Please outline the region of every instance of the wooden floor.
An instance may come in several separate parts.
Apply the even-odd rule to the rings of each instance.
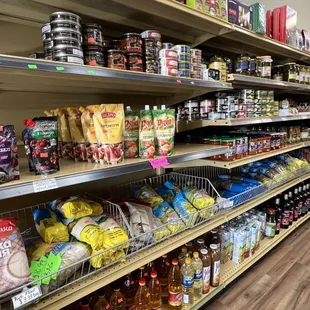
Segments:
[[[310,220],[308,220],[262,259],[246,273],[231,284],[219,295],[215,298],[207,305],[199,309],[202,310],[310,310]]]

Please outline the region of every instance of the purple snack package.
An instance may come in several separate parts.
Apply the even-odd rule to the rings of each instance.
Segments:
[[[14,127],[13,125],[0,125],[0,183],[3,183],[11,181],[20,179],[20,174],[18,160],[17,149],[18,151],[16,137]]]

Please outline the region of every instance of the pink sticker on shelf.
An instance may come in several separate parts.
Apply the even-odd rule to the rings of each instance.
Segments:
[[[152,167],[152,168],[156,169],[157,168],[163,167],[169,165],[169,163],[166,157],[160,157],[162,158],[158,158],[150,160],[149,161]]]

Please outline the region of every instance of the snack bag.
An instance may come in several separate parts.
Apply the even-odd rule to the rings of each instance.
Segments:
[[[43,256],[44,256],[50,252],[56,245],[56,243],[53,243],[49,244],[44,242],[41,237],[35,237],[37,238],[26,239],[25,242],[25,246],[29,262],[34,261],[38,261]]]
[[[103,210],[101,205],[98,203],[85,198],[78,197],[72,196],[74,197],[67,197],[59,198],[49,203],[52,210],[60,212],[65,219],[78,219],[90,215],[96,216],[102,214]]]
[[[71,135],[69,125],[69,118],[68,111],[65,109],[56,109],[54,112],[58,119],[59,124],[58,128],[60,128],[60,132],[62,144],[61,148],[62,152],[62,157],[67,158],[65,159],[72,158],[73,158],[73,147]]]
[[[86,143],[83,132],[81,120],[81,112],[76,108],[69,108],[67,109],[68,113],[68,119],[71,136],[73,145],[73,156],[76,162],[77,161],[84,161],[87,159],[86,150]]]
[[[161,197],[157,194],[155,190],[148,185],[146,185],[139,188],[136,188],[133,190],[134,196],[137,199],[147,203],[152,207],[156,206],[162,203],[163,201],[162,197]]]
[[[47,116],[56,116],[57,118],[57,125],[58,141],[58,149],[59,157],[62,158],[62,137],[61,133],[60,120],[56,112],[55,111],[57,110],[45,110],[44,113]]]
[[[171,203],[175,195],[172,189],[169,189],[164,186],[162,186],[157,189],[156,190],[157,193],[166,201],[170,203]]]
[[[134,158],[138,157],[139,153],[138,149],[139,141],[139,114],[135,112],[132,111],[130,107],[127,107],[126,111],[125,112],[125,123],[124,140],[124,144],[125,158]]]
[[[17,150],[18,152],[16,137],[14,127],[13,125],[0,125],[0,184],[11,181],[20,179],[20,173],[18,159]]]
[[[82,114],[81,116],[81,120],[84,137],[86,142],[86,146],[87,158],[88,162],[94,162],[99,163],[99,157],[98,146],[95,129],[93,118],[95,112],[99,109],[99,105],[90,105],[85,108],[81,107],[79,109]]]
[[[175,109],[165,109],[163,110],[153,110],[152,112],[155,132],[156,144],[156,155],[163,156],[171,156],[173,152],[174,147],[175,125]]]
[[[145,105],[145,110],[141,110],[140,113],[139,137],[139,157],[142,158],[147,159],[151,159],[155,157],[155,143],[154,126],[153,122],[152,113],[150,110],[148,104],[146,107]]]
[[[96,268],[100,268],[113,262],[119,260],[127,255],[126,254],[123,250],[116,251],[118,252],[107,251],[105,252],[93,250],[92,253],[92,255],[94,255],[100,252],[103,252],[95,256],[90,259],[90,264],[91,262],[92,267]]]
[[[184,220],[187,225],[191,223],[191,220],[195,220],[195,219],[197,216],[197,211],[191,204],[183,195],[182,192],[178,192],[175,196],[172,202],[173,207],[174,209],[181,218],[184,219]]]
[[[69,235],[67,227],[63,224],[57,216],[55,212],[45,209],[38,209],[33,211],[33,215],[37,231],[45,242],[49,244],[57,242],[64,242],[69,241]]]
[[[171,233],[169,229],[164,225],[162,224],[161,220],[154,216],[153,217],[153,224],[156,230],[155,231],[155,237],[156,241],[158,241],[164,238],[169,236]]]
[[[59,164],[58,143],[57,136],[58,138],[57,127],[57,117],[53,116],[51,117],[38,117],[31,120],[25,120],[24,122],[31,132],[31,139],[30,144],[31,156],[35,170],[36,175],[45,175],[54,173],[59,171]]]
[[[93,120],[94,120],[95,129],[97,140],[99,144],[99,153],[100,163],[116,164],[122,162],[124,153],[123,146],[124,112],[123,104],[102,104],[99,108],[94,114]]]

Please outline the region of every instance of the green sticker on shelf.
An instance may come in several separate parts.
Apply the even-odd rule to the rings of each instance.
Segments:
[[[96,73],[92,70],[89,70],[88,73],[90,75],[94,75]]]
[[[64,71],[66,69],[63,67],[56,67],[56,70],[59,71]]]
[[[33,64],[28,64],[28,68],[31,69],[37,69],[37,66]]]

